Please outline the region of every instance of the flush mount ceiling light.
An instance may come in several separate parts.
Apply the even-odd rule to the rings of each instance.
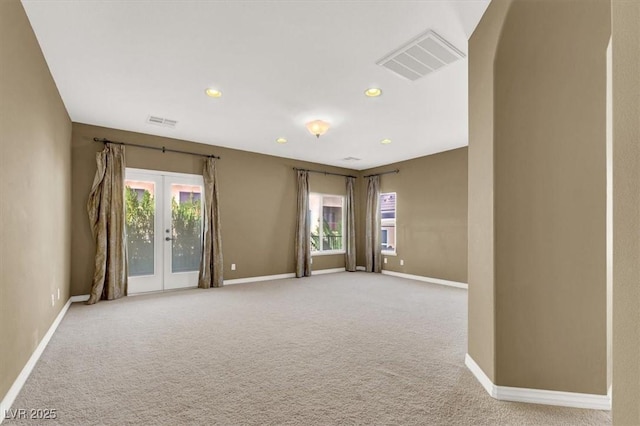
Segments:
[[[287,143],[287,139],[282,137],[278,138],[276,140],[277,143],[282,144]]]
[[[222,96],[222,92],[219,90],[211,88],[207,88],[205,91],[205,94],[210,97],[214,98],[218,98]]]
[[[377,97],[381,95],[382,93],[381,89],[379,88],[369,88],[363,93],[368,97]]]
[[[381,139],[380,143],[385,145],[390,144],[391,144],[392,141],[390,139],[386,138],[382,140]]]
[[[314,135],[318,138],[322,135],[326,133],[329,128],[329,123],[326,122],[321,120],[316,120],[306,123],[306,127],[310,133]]]

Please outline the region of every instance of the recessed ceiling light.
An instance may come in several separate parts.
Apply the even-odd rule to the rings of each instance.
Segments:
[[[219,90],[211,88],[207,88],[205,91],[206,95],[213,98],[218,98],[222,96],[222,92]]]
[[[367,97],[377,97],[381,95],[382,93],[381,89],[379,88],[369,88],[364,92]]]
[[[287,143],[287,139],[282,137],[278,138],[276,140],[277,143],[282,144]]]
[[[382,140],[379,142],[382,144],[390,144],[392,141],[390,139],[386,138]]]

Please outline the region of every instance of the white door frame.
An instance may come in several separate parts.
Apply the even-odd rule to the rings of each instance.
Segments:
[[[201,175],[188,174],[132,168],[126,168],[125,179],[153,182],[155,186],[154,198],[155,202],[154,229],[154,275],[129,277],[129,294],[135,294],[173,289],[197,287],[198,272],[189,272],[171,273],[171,267],[172,254],[171,249],[171,240],[166,240],[167,234],[165,229],[170,229],[171,219],[171,183],[178,183],[192,185],[200,185],[204,190],[203,179]]]

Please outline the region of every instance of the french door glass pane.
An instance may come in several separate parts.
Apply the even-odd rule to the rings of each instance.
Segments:
[[[172,247],[172,262],[171,269],[173,273],[180,272],[185,272],[198,271],[200,266],[201,248],[202,243],[201,186],[195,185],[172,184],[171,187]]]
[[[127,244],[128,276],[136,276],[153,275],[155,270],[154,259],[154,239],[155,231],[154,227],[155,207],[155,184],[152,182],[125,180],[125,201]]]

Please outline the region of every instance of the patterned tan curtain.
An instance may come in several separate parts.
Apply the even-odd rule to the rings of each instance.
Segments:
[[[214,158],[205,158],[203,174],[204,184],[204,198],[203,213],[204,217],[203,238],[203,246],[198,285],[201,288],[223,287],[223,260],[221,234],[216,166]]]
[[[124,146],[111,144],[106,144],[104,150],[96,154],[97,169],[87,205],[91,228],[96,246],[93,281],[89,299],[87,304],[93,304],[102,299],[113,300],[127,295],[127,277],[125,227],[124,189],[125,167],[125,153]]]
[[[380,226],[381,221],[380,210],[380,176],[371,176],[368,178],[367,191],[367,198],[365,228],[365,245],[366,271],[380,273],[381,271],[381,248],[380,235],[381,231]]]
[[[346,230],[346,242],[345,265],[346,271],[352,272],[356,272],[356,251],[355,228],[355,218],[354,191],[355,177],[346,177],[346,198],[345,202]]]
[[[297,213],[295,243],[295,265],[297,278],[311,276],[311,258],[310,235],[309,200],[309,192],[308,171],[297,170]]]

